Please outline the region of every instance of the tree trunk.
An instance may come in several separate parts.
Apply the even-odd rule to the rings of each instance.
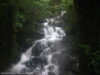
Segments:
[[[9,64],[11,60],[12,47],[13,43],[13,7],[7,3],[9,3],[9,0],[4,1],[6,0],[0,0],[0,72],[4,71],[7,67],[8,69]]]

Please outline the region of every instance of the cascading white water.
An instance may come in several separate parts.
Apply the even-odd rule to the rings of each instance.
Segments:
[[[23,74],[32,75],[30,74],[37,75],[59,75],[59,67],[58,62],[60,61],[56,61],[54,63],[53,58],[55,61],[54,57],[54,55],[59,55],[61,52],[61,50],[56,48],[57,45],[55,44],[58,43],[64,39],[62,38],[66,35],[65,34],[64,30],[60,27],[58,27],[53,25],[52,26],[53,22],[57,21],[54,19],[60,19],[60,17],[62,17],[64,15],[65,11],[62,11],[61,15],[58,16],[54,18],[46,19],[46,22],[42,23],[43,26],[44,36],[42,39],[38,40],[36,40],[32,46],[27,50],[26,51],[25,53],[22,53],[20,60],[17,64],[15,64],[10,68],[8,73],[13,74]]]

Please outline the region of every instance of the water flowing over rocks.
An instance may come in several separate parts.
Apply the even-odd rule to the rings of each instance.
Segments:
[[[20,56],[20,61],[17,63],[12,65],[12,67],[8,70],[8,74],[23,74],[32,75],[30,74],[37,75],[59,75],[59,67],[60,69],[59,63],[60,65],[59,60],[60,62],[59,58],[61,54],[65,49],[67,47],[64,47],[63,43],[63,39],[65,36],[66,35],[64,31],[61,27],[57,26],[60,22],[61,18],[64,14],[65,13],[67,12],[63,11],[62,12],[59,16],[52,18],[45,19],[45,22],[43,23],[41,23],[44,36],[42,39],[40,39],[36,40],[32,46],[28,49],[27,48],[26,52],[22,53],[21,58]]]

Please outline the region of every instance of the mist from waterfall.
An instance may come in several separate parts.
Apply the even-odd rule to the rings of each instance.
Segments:
[[[63,48],[65,48],[62,43],[63,43],[62,41],[65,36],[66,35],[64,31],[60,26],[55,25],[53,24],[57,22],[59,25],[58,21],[59,22],[61,18],[64,14],[65,13],[67,12],[63,11],[62,12],[59,16],[53,18],[49,18],[45,19],[45,22],[40,24],[44,27],[42,29],[44,33],[44,37],[42,39],[36,40],[32,46],[23,53],[21,55],[20,60],[17,64],[13,64],[9,69],[7,73],[10,74],[20,74],[35,75],[59,75],[59,60],[58,60],[60,55],[63,50],[66,50]]]

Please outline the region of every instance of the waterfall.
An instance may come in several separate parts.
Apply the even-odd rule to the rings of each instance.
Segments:
[[[45,19],[45,22],[41,24],[43,26],[44,36],[42,39],[36,40],[32,46],[23,53],[21,55],[20,60],[17,64],[11,65],[13,66],[9,69],[8,73],[13,74],[20,74],[35,75],[59,75],[59,60],[58,62],[56,58],[58,58],[56,57],[60,55],[62,51],[61,47],[61,43],[64,37],[65,37],[65,33],[63,29],[62,28],[52,24],[56,23],[57,20],[58,22],[63,15],[64,15],[65,11],[62,11],[62,12],[59,16],[52,18]]]

